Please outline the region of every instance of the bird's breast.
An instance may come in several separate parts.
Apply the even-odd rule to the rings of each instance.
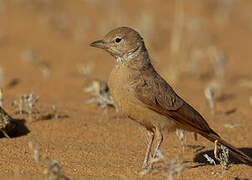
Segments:
[[[129,82],[129,77],[130,79],[131,73],[130,71],[126,66],[122,65],[116,65],[113,69],[110,75],[108,83],[110,90],[111,96],[113,100],[118,107],[120,112],[125,115],[128,115],[127,112],[130,107],[134,102],[132,102],[134,98],[132,98],[134,95],[135,94],[131,91],[133,90]]]
[[[152,129],[154,127],[158,127],[161,129],[168,127],[173,127],[173,122],[166,119],[168,118],[150,109],[142,102],[136,97],[135,92],[137,89],[136,87],[143,82],[141,78],[141,74],[131,69],[126,66],[120,64],[120,65],[115,66],[110,75],[108,84],[110,89],[111,96],[113,100],[119,109],[121,114],[129,117],[144,126],[148,129]]]

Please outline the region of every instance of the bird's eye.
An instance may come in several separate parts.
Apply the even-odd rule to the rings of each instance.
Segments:
[[[118,43],[123,39],[119,38],[116,38],[115,41],[117,43]]]

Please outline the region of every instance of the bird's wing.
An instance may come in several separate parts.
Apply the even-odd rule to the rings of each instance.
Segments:
[[[167,82],[154,71],[154,73],[146,73],[142,76],[141,81],[135,88],[135,94],[138,100],[142,102],[149,108],[163,115],[168,116],[174,119],[183,129],[190,130],[198,132],[204,131],[205,132],[212,132],[209,126],[202,116],[193,108],[188,104],[181,99],[168,84]]]

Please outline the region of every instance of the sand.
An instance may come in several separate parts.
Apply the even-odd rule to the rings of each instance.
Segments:
[[[129,1],[75,1],[59,0],[53,1],[1,0],[0,5],[0,66],[3,72],[0,76],[0,85],[4,91],[3,107],[18,123],[18,133],[10,139],[1,137],[0,179],[46,179],[45,171],[53,160],[57,160],[60,164],[63,174],[71,179],[164,179],[168,177],[164,172],[150,173],[143,177],[139,175],[147,144],[145,131],[137,124],[125,117],[120,117],[112,107],[102,108],[98,105],[85,103],[94,96],[82,90],[93,78],[106,81],[115,61],[109,54],[89,46],[90,42],[102,38],[105,33],[118,26],[125,25],[138,29],[145,39],[152,58],[157,69],[183,98],[199,111],[207,120],[211,127],[217,131],[223,138],[243,151],[251,157],[252,151],[252,122],[252,106],[249,100],[252,96],[252,75],[251,71],[252,63],[252,41],[251,0],[233,2],[229,7],[226,1],[187,1],[184,5],[184,18],[174,16],[176,4],[172,1],[138,1],[133,4]],[[200,136],[196,142],[191,133],[186,133],[188,147],[183,150],[180,142],[175,133],[165,134],[161,150],[168,162],[176,158],[183,162],[187,162],[189,167],[184,170],[179,177],[174,174],[174,179],[219,179],[222,170],[220,163],[215,166],[207,162],[203,155],[207,154],[213,158],[213,144]],[[17,108],[11,104],[19,97],[33,93],[40,97],[33,109],[35,113],[31,121],[28,114],[17,114]],[[243,164],[232,158],[233,163],[231,168],[224,174],[223,179],[250,179],[252,175],[251,166]],[[219,83],[222,87],[214,90],[215,114],[212,114],[207,100],[204,94],[205,89],[214,81]],[[215,60],[215,55],[221,57],[226,58],[226,63],[222,67],[209,59]],[[187,66],[193,62],[201,73],[197,74]],[[54,105],[56,106],[58,118],[45,116],[52,114]],[[174,17],[177,21],[184,23],[186,27],[181,30],[179,26],[174,23]],[[212,72],[213,67],[220,67],[220,75]],[[181,42],[179,49],[174,48],[171,42]],[[229,123],[237,124],[237,127],[229,127]],[[80,73],[81,69],[87,74]],[[34,157],[34,150],[38,155]],[[179,29],[174,31],[174,26]],[[201,61],[196,61],[199,56]],[[175,64],[175,68],[170,67]]]

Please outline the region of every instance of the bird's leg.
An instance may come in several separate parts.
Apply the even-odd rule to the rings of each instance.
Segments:
[[[148,165],[148,160],[151,149],[151,148],[153,141],[154,137],[154,133],[152,131],[148,131],[149,139],[149,140],[145,156],[143,163],[142,168],[146,168]]]
[[[157,143],[152,157],[155,158],[157,155],[157,153],[161,144],[163,140],[163,137],[160,130],[158,129],[155,130],[155,135],[157,138]]]
[[[163,137],[160,130],[156,128],[155,131],[155,135],[153,135],[157,137],[157,142],[154,152],[152,156],[152,159],[156,158],[159,148],[163,140]],[[153,163],[151,163],[150,165],[149,163],[148,169],[152,169],[153,165]]]

